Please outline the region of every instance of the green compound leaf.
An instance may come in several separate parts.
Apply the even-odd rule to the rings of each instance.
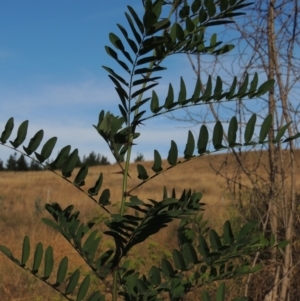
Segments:
[[[172,266],[170,262],[167,259],[163,258],[161,262],[161,266],[162,272],[163,273],[165,277],[172,277],[174,275],[174,271]]]
[[[240,98],[244,96],[242,95],[244,95],[246,91],[248,86],[249,76],[250,75],[246,74],[244,81],[239,90],[237,94],[237,97],[241,97]]]
[[[0,251],[6,256],[13,261],[16,259],[14,258],[12,252],[6,247],[2,245],[0,245]]]
[[[30,254],[30,244],[29,237],[27,236],[25,236],[23,242],[22,252],[21,263],[22,266],[25,266]]]
[[[102,172],[101,172],[95,184],[92,188],[88,189],[88,193],[92,196],[93,196],[97,195],[102,185],[103,180],[103,176]]]
[[[159,107],[159,100],[157,95],[155,91],[152,91],[152,95],[150,107],[152,113],[157,114],[162,108],[163,107]]]
[[[146,98],[138,102],[137,101],[135,105],[131,107],[130,111],[133,112],[141,106],[147,102],[152,98],[149,97],[147,98]]]
[[[100,256],[96,262],[95,266],[99,269],[100,267],[104,266],[104,265],[114,252],[113,250],[109,250],[107,251]]]
[[[207,150],[207,148],[209,137],[208,131],[206,126],[204,125],[202,125],[200,131],[198,141],[197,148],[198,146],[198,152],[200,155],[206,152]]]
[[[133,63],[133,61],[129,53],[126,51],[124,46],[122,42],[119,37],[114,34],[115,33],[110,33],[109,36],[110,40],[115,47],[120,50],[123,54],[128,60],[132,65]]]
[[[234,237],[231,226],[230,222],[227,220],[224,224],[223,228],[224,236],[223,234],[224,243],[227,244],[231,245],[234,241]]]
[[[210,47],[209,51],[213,51],[217,45],[218,44],[217,40],[217,36],[215,32],[214,34],[212,34],[210,41]]]
[[[160,17],[162,12],[162,8],[163,2],[161,1],[155,1],[155,4],[154,2],[152,6],[148,1],[148,3],[144,3],[146,4],[146,8],[149,9],[154,12],[157,18],[159,18]]]
[[[137,44],[141,44],[142,40],[141,36],[140,35],[137,31],[133,22],[132,19],[129,14],[125,12],[125,15],[131,29],[134,36],[136,40]]]
[[[150,89],[151,89],[157,85],[159,84],[157,83],[153,83],[155,84],[152,84],[146,87],[140,89],[134,92],[131,96],[131,98],[134,98],[139,95],[144,93],[146,91]]]
[[[99,291],[94,292],[90,297],[89,297],[87,301],[105,301],[105,297],[101,295]]]
[[[282,241],[280,241],[277,245],[278,248],[283,249],[287,246],[290,242],[286,240]]]
[[[209,255],[210,251],[208,247],[207,243],[204,237],[203,236],[199,236],[198,240],[199,240],[198,250],[199,252],[203,257],[207,257]]]
[[[152,27],[157,21],[157,16],[152,12],[146,9],[143,18],[143,23],[146,30],[146,34],[149,35],[151,35],[154,29],[152,29]]]
[[[30,141],[27,148],[23,146],[24,151],[30,156],[39,146],[43,138],[44,132],[43,130],[39,130]]]
[[[152,266],[149,271],[148,273],[148,277],[151,284],[155,285],[159,285],[161,282],[161,278],[160,271],[156,266]]]
[[[53,169],[54,170],[61,167],[64,164],[68,157],[72,146],[68,145],[61,149],[58,155],[54,161],[50,164],[49,163],[49,167]]]
[[[290,137],[289,137],[282,142],[286,142],[299,138],[300,137],[300,133],[297,133],[297,134]]]
[[[195,24],[194,23],[188,16],[186,19],[186,30],[191,33],[192,32],[193,32],[195,28]]]
[[[64,236],[65,236],[65,232],[63,231],[61,227],[51,220],[47,218],[42,218],[42,220],[47,226],[51,227],[59,232]]]
[[[122,51],[126,49],[125,48],[122,42],[118,36],[113,33],[109,33],[109,38],[112,44],[118,49]]]
[[[163,195],[162,199],[164,200],[168,198],[168,194],[166,186],[164,186],[163,191]]]
[[[233,49],[234,49],[235,46],[232,44],[229,44],[225,45],[218,49],[212,52],[212,54],[219,55],[221,55],[231,51]]]
[[[235,76],[229,91],[226,97],[227,99],[231,99],[233,96],[236,88],[237,82],[237,77]]]
[[[58,271],[57,274],[56,284],[57,286],[61,284],[64,280],[66,276],[68,267],[68,257],[65,256],[61,261],[59,265]]]
[[[260,143],[263,143],[267,136],[271,128],[272,124],[273,118],[272,114],[269,114],[265,119],[262,124],[260,131],[259,140]]]
[[[124,27],[119,24],[117,24],[117,25],[131,48],[135,55],[138,51],[138,47],[134,41],[128,37],[128,34]]]
[[[279,142],[284,135],[286,130],[290,125],[292,122],[289,122],[289,123],[285,125],[281,128],[279,129],[274,142]]]
[[[98,232],[98,230],[95,230],[91,233],[90,233],[83,246],[83,250],[86,252],[88,252],[96,237]]]
[[[205,0],[204,3],[207,9],[207,10],[209,17],[213,17],[216,13],[216,7],[214,1],[210,0]]]
[[[135,80],[132,84],[132,86],[134,86],[148,83],[149,82],[154,82],[158,80],[159,79],[161,79],[161,77],[154,77],[150,78],[146,77],[141,79]]]
[[[225,284],[223,283],[221,283],[217,290],[216,301],[224,301],[225,299]]]
[[[144,166],[140,164],[137,164],[138,178],[142,180],[145,180],[149,178],[149,175],[148,175],[146,170]]]
[[[139,18],[137,14],[131,6],[127,6],[128,9],[134,20],[135,21],[138,28],[139,29],[141,34],[143,35],[144,33],[144,26],[142,22]]]
[[[214,99],[217,100],[218,100],[218,98],[221,94],[223,90],[222,85],[223,87],[223,84],[221,78],[218,76],[217,76],[215,89],[214,90]]]
[[[198,12],[201,7],[202,3],[202,1],[200,0],[194,0],[191,6],[192,13],[194,14]]]
[[[126,86],[128,87],[129,85],[121,76],[114,72],[114,70],[108,67],[104,66],[101,67],[106,70],[109,73],[117,80],[122,83]]]
[[[213,143],[214,147],[216,150],[219,149],[223,147],[222,143],[223,135],[223,127],[220,121],[217,121],[214,128],[213,133]]]
[[[186,270],[186,267],[183,255],[177,250],[175,248],[172,253],[173,254],[173,258],[174,262],[176,268],[183,271]]]
[[[62,171],[62,175],[67,178],[72,176],[72,171],[73,171],[78,161],[78,149],[75,149],[70,155],[67,159],[63,166]]]
[[[178,157],[178,148],[176,143],[172,140],[171,142],[171,146],[169,151],[167,160],[169,164],[173,166],[176,165]]]
[[[77,296],[76,301],[82,301],[85,297],[89,288],[90,282],[90,275],[87,275],[82,282],[79,288]]]
[[[158,60],[159,59],[155,56],[147,56],[149,57],[144,57],[138,60],[137,62],[137,66],[144,64],[147,64]]]
[[[184,81],[182,77],[180,79],[180,89],[178,99],[178,103],[180,104],[184,104],[186,101],[187,95],[186,86]]]
[[[96,253],[101,239],[100,237],[99,237],[95,239],[86,253],[86,257],[88,262],[93,264]]]
[[[200,23],[202,23],[206,21],[208,16],[206,11],[204,7],[201,7],[200,11],[199,12],[199,19]]]
[[[170,109],[176,105],[176,102],[174,105],[174,92],[173,87],[170,83],[169,85],[168,94],[166,98],[165,103],[164,105],[165,109],[169,110]]]
[[[45,258],[44,277],[43,277],[45,280],[49,278],[53,270],[54,265],[53,252],[53,248],[50,246],[46,249],[45,254]]]
[[[5,144],[7,140],[10,136],[14,127],[14,119],[12,116],[7,122],[5,126],[5,128],[1,135],[0,142],[1,140],[1,143]]]
[[[34,256],[32,271],[33,274],[36,274],[38,271],[39,267],[40,267],[43,255],[43,246],[41,242],[39,242],[36,248]]]
[[[0,252],[1,252],[11,260],[18,265],[21,266],[21,264],[19,260],[15,258],[10,250],[6,247],[2,245],[0,245]]]
[[[249,91],[249,95],[251,98],[251,94],[256,91],[256,90],[258,83],[258,76],[257,71],[254,75],[254,76],[250,84],[250,87],[248,93]]]
[[[193,246],[189,243],[185,243],[183,246],[183,253],[185,260],[189,263],[196,264],[198,261],[197,254]]]
[[[200,96],[201,90],[201,82],[199,77],[197,77],[197,79],[193,95],[192,97],[195,102],[197,101]]]
[[[238,241],[244,239],[257,225],[257,223],[255,222],[250,222],[248,223],[242,227],[242,228],[239,232],[237,236],[237,239]]]
[[[247,123],[244,136],[245,144],[251,143],[250,142],[254,133],[255,126],[256,120],[256,114],[253,114]]]
[[[236,139],[237,135],[238,125],[237,119],[234,115],[230,121],[228,131],[228,142],[230,147],[234,146],[236,143]]]
[[[185,4],[179,12],[179,17],[182,19],[184,19],[188,17],[190,10],[189,5],[187,5],[187,3]]]
[[[156,173],[158,173],[162,171],[163,170],[162,165],[162,161],[161,156],[157,150],[154,150],[154,164],[153,162],[152,170]]]
[[[41,154],[38,154],[36,151],[35,153],[37,160],[41,163],[42,163],[49,158],[54,148],[57,141],[57,137],[52,137],[45,143],[42,149]]]
[[[27,120],[26,120],[19,126],[16,139],[12,142],[11,140],[10,142],[13,146],[14,148],[18,148],[24,141],[26,137],[27,133],[28,125],[29,121]]]
[[[202,300],[205,301],[212,301],[207,291],[204,291],[202,296]]]
[[[108,55],[115,59],[119,64],[126,72],[130,74],[130,70],[126,63],[121,60],[118,58],[118,54],[110,47],[109,46],[105,46],[105,49]]]
[[[227,0],[220,0],[220,11],[222,12],[227,10],[229,3],[229,1]]]
[[[71,275],[70,280],[67,286],[65,291],[65,295],[67,295],[74,292],[75,289],[78,283],[80,276],[80,272],[77,268],[77,270],[75,270],[75,272]]]
[[[73,183],[74,185],[80,187],[78,186],[82,186],[85,185],[85,181],[84,181],[88,173],[88,167],[89,167],[87,163],[85,164],[83,164],[85,165],[81,167]]]
[[[193,153],[195,149],[195,142],[194,137],[191,131],[189,130],[188,134],[188,138],[185,149],[184,153],[184,157],[185,159],[189,159],[189,158],[193,157]]]
[[[107,206],[107,205],[111,204],[110,199],[110,190],[108,189],[104,189],[99,199],[99,204],[103,206]]]
[[[179,23],[174,23],[171,30],[170,34],[172,38],[173,42],[174,40],[174,34],[176,38],[179,42],[182,41],[184,39],[185,35],[183,28],[181,27]]]
[[[219,237],[217,233],[212,229],[211,228],[209,236],[211,245],[214,250],[217,251],[217,250],[221,249],[222,245]]]
[[[208,100],[210,97],[212,93],[212,80],[211,75],[209,75],[208,80],[207,82],[205,91],[201,98],[204,100],[202,101],[208,101]]]
[[[108,75],[109,77],[116,86],[116,90],[121,100],[123,105],[124,105],[124,100],[127,99],[128,99],[128,95],[126,91],[125,91],[117,79],[110,75]]]
[[[147,36],[152,35],[161,30],[166,29],[170,26],[170,22],[167,18],[163,19],[153,24],[149,30],[147,32]]]
[[[256,97],[258,97],[266,93],[274,87],[275,81],[274,79],[271,79],[269,80],[264,83],[258,88],[258,92],[253,95]]]

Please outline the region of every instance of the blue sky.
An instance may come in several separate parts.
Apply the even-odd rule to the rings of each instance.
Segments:
[[[105,70],[100,66],[105,65],[111,66],[115,63],[105,53],[104,46],[110,43],[108,37],[109,32],[119,33],[115,23],[126,24],[124,13],[127,4],[132,5],[138,11],[143,9],[140,0],[122,1],[118,0],[104,1],[3,1],[0,5],[0,100],[1,107],[0,116],[0,129],[3,130],[6,120],[10,117],[14,117],[16,128],[24,120],[29,119],[29,128],[28,139],[41,128],[45,130],[45,139],[54,136],[58,137],[57,151],[62,147],[70,143],[73,148],[78,148],[81,156],[94,150],[111,158],[107,147],[92,126],[97,123],[99,113],[101,109],[114,111],[118,102],[113,85],[110,81]],[[155,146],[164,153],[169,144],[165,145],[167,135],[169,141],[176,138],[183,141],[186,136],[186,129],[173,129],[173,124],[165,118],[160,118],[159,122],[151,123],[151,129],[146,126],[136,149],[133,153],[142,152],[150,160],[152,156],[154,142],[159,144]],[[0,157],[4,162],[13,151],[1,146]],[[159,135],[157,131],[160,122]],[[164,129],[160,128],[164,122]]]
[[[114,0],[107,1],[91,0],[87,2],[65,0],[39,1],[33,0],[29,1],[15,0],[13,1],[2,1],[0,7],[0,132],[4,129],[5,122],[11,117],[15,117],[15,129],[11,139],[15,138],[17,127],[23,121],[29,118],[29,129],[27,142],[39,129],[44,129],[45,133],[44,141],[53,136],[58,136],[58,142],[54,154],[67,144],[71,144],[72,148],[78,148],[80,156],[86,155],[93,151],[109,157],[112,163],[113,160],[106,145],[91,124],[97,124],[99,112],[103,109],[116,112],[118,101],[113,85],[109,79],[106,72],[101,65],[116,66],[111,58],[107,56],[103,46],[110,44],[108,37],[109,32],[119,33],[116,23],[126,26],[126,21],[124,13],[128,4],[135,8],[137,12],[142,12],[143,8],[140,0],[130,0],[126,1]],[[141,138],[137,141],[137,145],[133,151],[133,156],[142,151],[148,161],[152,159],[154,148],[158,149],[165,158],[167,155],[171,139],[175,140],[180,147],[181,154],[184,149],[187,133],[187,124],[178,124],[164,117],[159,117],[140,129]],[[157,88],[158,92],[167,92],[167,86],[170,81],[176,86],[181,75],[190,74],[184,78],[194,84],[194,76],[185,56],[179,56],[170,60],[165,64],[170,69],[164,73],[166,80]],[[0,151],[0,157],[4,162],[13,151],[1,146]],[[175,71],[180,64],[180,73]]]

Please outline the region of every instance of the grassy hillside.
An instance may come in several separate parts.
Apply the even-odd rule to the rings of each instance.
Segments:
[[[71,204],[75,205],[76,210],[81,210],[81,220],[90,219],[98,215],[99,227],[103,227],[102,222],[108,217],[99,207],[77,189],[51,172],[47,171],[40,172],[0,172],[0,244],[7,245],[19,258],[23,237],[28,234],[34,247],[38,241],[42,241],[45,247],[49,244],[53,245],[56,261],[66,255],[70,258],[74,268],[81,265],[84,272],[84,262],[62,237],[47,227],[39,220],[43,217],[49,217],[44,208],[45,203],[57,202],[63,207]],[[191,188],[203,193],[203,201],[206,205],[205,217],[214,228],[232,216],[233,208],[231,195],[225,175],[232,178],[237,174],[238,164],[232,155],[221,154],[202,157],[179,166],[159,176],[132,192],[133,195],[137,195],[142,199],[152,198],[157,200],[161,198],[164,184],[170,192],[174,186],[179,195],[183,189]],[[60,300],[59,296],[53,298],[53,293],[48,287],[17,267],[0,253],[0,295],[2,301],[15,300],[31,301],[44,300]],[[154,238],[147,241],[132,253],[133,267],[140,268],[150,266],[152,262],[157,262],[162,254],[167,257],[171,255],[169,251],[176,241],[176,222],[173,225],[162,231]],[[104,176],[103,188],[109,188],[111,192],[112,210],[117,210],[121,195],[121,188],[122,179],[121,175],[116,173],[120,168],[116,165],[91,168],[83,190],[92,187],[101,171]],[[266,153],[253,153],[243,154],[249,168],[254,168],[263,178],[267,177],[267,160]],[[131,165],[129,188],[134,186],[141,182],[137,179],[136,164]],[[101,246],[105,251],[112,243],[104,237]],[[143,162],[147,169],[151,170],[152,162]],[[243,185],[249,185],[247,179],[242,177]],[[300,179],[296,187],[300,189]],[[288,162],[285,162],[285,168],[288,168]],[[99,284],[95,280],[95,285]]]

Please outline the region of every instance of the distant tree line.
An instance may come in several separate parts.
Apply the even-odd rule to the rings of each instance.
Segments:
[[[40,171],[45,169],[34,160],[26,160],[25,156],[22,153],[18,158],[16,152],[9,157],[5,164],[0,158],[0,171]],[[98,153],[97,155],[93,150],[87,157],[83,155],[82,161],[79,156],[79,159],[75,167],[80,167],[87,162],[89,166],[110,165],[108,158]],[[133,162],[140,162],[145,160],[143,153],[137,153],[137,155]]]
[[[18,158],[16,151],[12,156],[11,154],[5,164],[4,163],[0,158],[0,171],[40,171],[45,169],[39,164],[36,161],[32,160],[28,163],[28,161],[26,160],[24,155],[22,153]],[[84,155],[81,161],[80,156],[78,161],[75,167],[80,167],[87,162],[89,166],[109,165],[110,163],[107,157],[100,155],[102,154],[96,154],[93,150],[87,157]]]

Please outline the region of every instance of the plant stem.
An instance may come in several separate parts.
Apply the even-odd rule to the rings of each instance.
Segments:
[[[113,284],[112,295],[112,299],[113,301],[117,301],[118,294],[117,291],[117,285],[118,271],[116,268],[113,273]]]
[[[128,175],[130,163],[131,154],[132,150],[133,134],[135,133],[131,133],[130,115],[131,113],[130,109],[131,105],[131,92],[133,76],[134,72],[133,72],[132,72],[129,89],[129,105],[127,122],[127,126],[130,131],[129,135],[128,148],[126,153],[126,157],[125,166],[123,173],[122,196],[120,211],[120,215],[123,215],[125,210],[125,204],[127,196],[126,192],[127,192]],[[113,284],[112,301],[117,301],[117,285],[118,271],[119,270],[115,269],[113,275]],[[168,16],[168,19],[170,19],[174,11],[174,4],[173,4]],[[142,100],[143,94],[142,92],[137,99],[136,104]],[[133,71],[136,66],[136,63],[138,59],[139,55],[137,53],[133,67]],[[149,62],[149,69],[152,69],[154,62]],[[134,112],[135,117],[138,113],[138,107]],[[151,77],[149,76],[153,73],[149,71],[146,77]],[[143,83],[142,88],[146,87],[147,83]],[[156,52],[154,48],[153,53],[154,57]]]

